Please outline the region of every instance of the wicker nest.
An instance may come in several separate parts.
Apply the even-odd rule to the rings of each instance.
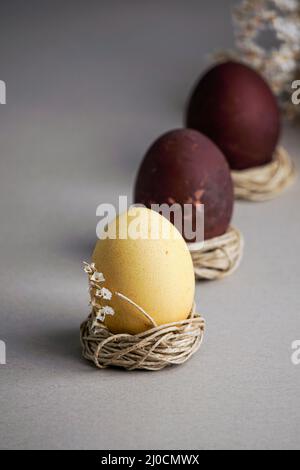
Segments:
[[[196,250],[194,249],[192,243],[190,246],[190,250],[194,266],[195,275],[197,280],[218,280],[233,274],[238,268],[242,259],[244,246],[243,238],[240,232],[233,227],[230,227],[224,235],[205,241],[200,249]]]
[[[275,152],[273,161],[269,164],[264,166],[246,170],[238,171],[232,171],[232,176],[234,184],[235,194],[236,198],[251,201],[260,202],[273,199],[283,192],[287,188],[292,185],[296,177],[296,173],[294,165],[288,153],[283,147],[279,147]]]
[[[113,366],[119,367],[129,370],[141,369],[154,371],[159,370],[171,365],[177,365],[182,364],[198,351],[202,343],[204,334],[205,322],[202,317],[193,311],[187,320],[155,327],[145,332],[136,335],[124,334],[112,334],[103,324],[94,329],[94,316],[93,312],[81,326],[80,332],[84,358],[94,363],[98,368],[102,369]]]

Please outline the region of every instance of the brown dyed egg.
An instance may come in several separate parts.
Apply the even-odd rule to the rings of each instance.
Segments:
[[[227,62],[216,66],[204,75],[196,87],[189,101],[186,118],[187,127],[195,129],[208,136],[222,150],[232,169],[241,170],[263,165],[271,162],[274,152],[279,140],[281,127],[280,114],[276,99],[269,86],[259,74],[248,66],[235,62]]]
[[[233,191],[233,185],[229,167],[223,154],[211,140],[197,131],[189,129],[182,129],[169,132],[158,139],[149,149],[140,167],[136,181],[134,198],[135,203],[142,204],[149,208],[154,204],[166,204],[171,205],[177,202],[182,208],[184,204],[192,204],[191,208],[197,208],[199,204],[204,204],[205,212],[205,239],[210,239],[224,234],[227,230],[232,217],[234,200]],[[192,210],[192,218],[195,219],[195,212]],[[185,240],[193,243],[196,239],[190,240]]]

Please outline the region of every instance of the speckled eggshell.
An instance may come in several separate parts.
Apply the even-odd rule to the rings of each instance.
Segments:
[[[151,204],[176,203],[182,204],[192,203],[195,207],[199,204],[204,204],[205,210],[205,239],[210,239],[224,234],[227,230],[232,217],[234,200],[232,180],[229,167],[224,156],[214,143],[205,136],[194,130],[186,129],[180,129],[169,132],[158,139],[147,152],[139,170],[136,181],[134,198],[135,202],[151,208]]]
[[[227,158],[231,168],[235,170],[242,170],[267,164],[271,161],[280,137],[281,125],[280,114],[276,99],[269,86],[259,74],[248,66],[235,62],[227,62],[215,66],[204,75],[195,88],[189,101],[186,116],[186,125],[199,131],[206,135],[217,144]]]
[[[144,310],[160,325],[186,319],[189,315],[193,306],[195,291],[195,281],[192,260],[185,242],[175,227],[158,213],[144,208],[135,208],[119,216],[108,226],[108,230],[117,226],[117,234],[120,226],[124,228],[123,232],[130,234],[126,227],[137,217],[147,218],[150,230],[158,228],[160,235],[163,230],[170,235],[165,239],[161,238],[157,239],[133,239],[109,238],[98,240],[92,258],[98,271],[104,274],[105,280],[104,286],[113,293],[111,301],[101,301],[115,309],[115,315],[106,317],[105,324],[112,333],[125,333],[136,334],[147,330],[153,326],[134,306],[113,294],[118,292],[129,298]]]

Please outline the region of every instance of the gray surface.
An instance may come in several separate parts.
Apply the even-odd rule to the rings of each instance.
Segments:
[[[209,323],[206,338],[202,351],[184,366],[155,373],[128,373],[112,370],[98,372],[81,359],[77,328],[88,312],[85,274],[81,272],[81,261],[89,259],[95,236],[95,207],[102,202],[114,202],[119,194],[130,194],[136,168],[147,146],[162,132],[181,125],[182,108],[192,83],[204,67],[207,54],[220,46],[229,46],[232,41],[228,2],[173,1],[85,1],[6,2],[0,17],[1,79],[7,80],[8,104],[0,107],[0,338],[7,342],[8,364],[0,367],[0,447],[17,449],[40,448],[111,448],[191,448],[300,448],[300,368],[291,364],[291,342],[300,338],[299,261],[299,215],[300,183],[278,200],[265,204],[237,204],[234,223],[243,230],[247,245],[243,266],[237,274],[223,282],[202,284],[197,287],[197,303]],[[287,148],[294,154],[299,169],[299,131],[287,128],[284,138]]]

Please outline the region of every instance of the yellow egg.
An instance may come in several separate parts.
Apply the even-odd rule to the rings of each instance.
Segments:
[[[135,207],[118,217],[108,226],[106,231],[110,236],[102,239],[97,242],[93,255],[93,261],[98,272],[102,273],[105,279],[101,285],[112,293],[111,299],[96,298],[99,305],[112,307],[115,315],[106,315],[104,322],[112,333],[124,333],[137,334],[154,326],[142,311],[146,312],[158,325],[184,320],[188,317],[193,305],[195,290],[195,281],[192,260],[185,242],[176,228],[168,220],[157,213],[148,209]],[[116,234],[116,238],[112,238],[112,234]]]

